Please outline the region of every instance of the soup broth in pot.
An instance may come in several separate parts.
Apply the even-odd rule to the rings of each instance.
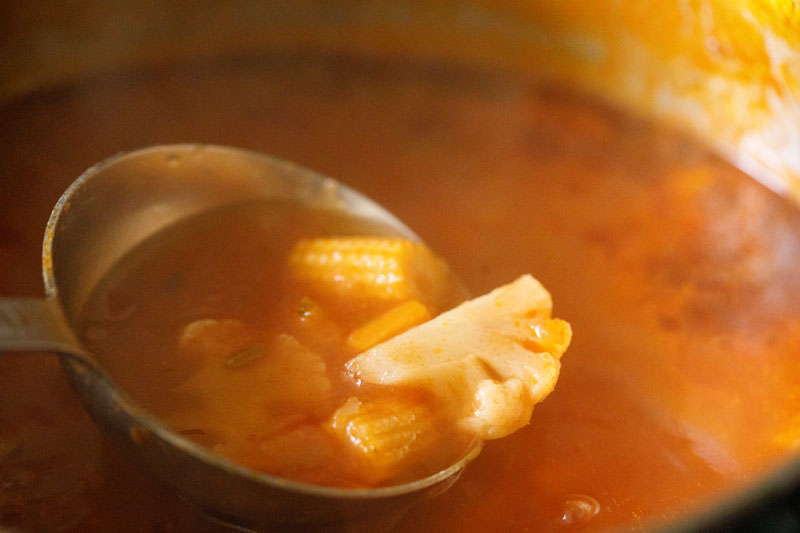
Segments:
[[[439,253],[476,296],[529,271],[553,293],[556,314],[571,323],[574,336],[555,391],[535,409],[530,425],[509,437],[489,443],[449,492],[413,508],[393,526],[395,531],[551,531],[636,526],[674,519],[754,480],[795,452],[800,444],[800,269],[800,211],[689,137],[557,87],[508,73],[310,54],[244,57],[231,61],[104,76],[20,98],[0,108],[4,126],[0,146],[0,287],[5,294],[37,292],[39,236],[56,195],[89,164],[117,151],[149,144],[194,141],[240,146],[290,159],[343,181],[385,205]],[[55,362],[5,357],[0,364],[0,528],[29,530],[166,530],[214,530],[218,528],[118,455],[88,420],[69,391]]]

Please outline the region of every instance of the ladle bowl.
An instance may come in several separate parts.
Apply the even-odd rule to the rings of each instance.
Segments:
[[[429,477],[401,485],[368,489],[346,489],[308,485],[253,471],[215,454],[172,431],[129,398],[104,371],[93,355],[83,348],[75,333],[77,320],[93,288],[125,253],[157,232],[181,220],[204,211],[259,199],[296,201],[310,208],[340,211],[368,219],[381,234],[420,240],[409,228],[373,201],[332,179],[269,156],[231,147],[186,144],[152,147],[113,156],[87,170],[63,194],[52,211],[44,238],[42,262],[46,298],[42,299],[0,299],[0,351],[57,351],[67,378],[93,420],[142,465],[212,517],[240,527],[258,529],[277,522],[293,524],[326,524],[355,521],[377,516],[390,521],[414,503],[445,491],[457,478],[466,464],[480,453],[481,443],[476,441],[458,462]]]

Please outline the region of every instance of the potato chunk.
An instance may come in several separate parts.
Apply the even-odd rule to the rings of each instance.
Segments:
[[[370,349],[350,360],[346,366],[355,377],[369,382],[387,385],[413,385],[428,388],[445,403],[463,428],[485,439],[501,438],[528,424],[534,404],[543,400],[554,388],[560,369],[560,359],[571,339],[571,330],[566,322],[550,318],[552,303],[550,295],[539,282],[528,274],[513,282],[459,306],[427,322]]]

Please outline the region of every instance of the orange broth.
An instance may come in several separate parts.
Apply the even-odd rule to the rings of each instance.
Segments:
[[[422,256],[406,249],[381,251],[381,245],[392,240],[368,241],[356,256],[347,256],[337,276],[351,277],[352,289],[335,286],[332,279],[313,284],[298,278],[292,270],[305,269],[316,276],[326,268],[316,263],[291,266],[292,249],[304,239],[324,238],[320,248],[360,235],[379,235],[380,228],[368,221],[285,203],[253,201],[197,215],[147,239],[114,265],[90,298],[81,317],[82,340],[117,383],[144,407],[182,435],[251,468],[306,483],[354,488],[402,483],[431,475],[456,462],[465,454],[474,437],[449,420],[434,397],[421,387],[393,387],[361,383],[347,373],[344,363],[362,351],[349,345],[349,333],[368,327],[382,314],[414,299],[411,274],[391,287],[393,294],[372,295],[356,282],[357,275],[383,272],[381,262]],[[463,301],[463,287],[450,271],[434,277],[438,291],[418,296],[432,317]],[[367,409],[352,422],[361,426],[349,432],[339,411],[351,397]],[[329,260],[338,252],[314,249],[307,254],[326,253]],[[388,281],[375,280],[375,287],[389,289]],[[441,261],[431,258],[426,266],[434,269]],[[401,332],[422,321],[402,326]]]
[[[645,526],[655,520],[671,520],[734,489],[741,488],[797,452],[800,435],[800,268],[800,211],[694,141],[670,129],[625,114],[582,96],[508,73],[299,53],[284,57],[265,56],[90,79],[76,85],[31,95],[3,107],[3,177],[0,181],[0,286],[7,295],[40,288],[37,252],[42,228],[57,194],[87,166],[116,151],[146,144],[194,140],[241,146],[281,156],[345,181],[388,207],[446,259],[473,294],[480,294],[525,272],[532,272],[553,294],[556,314],[572,324],[574,335],[555,392],[536,408],[530,425],[511,436],[490,443],[449,492],[415,507],[395,525],[395,531],[550,531]],[[82,531],[114,528],[127,531],[180,530],[214,531],[218,529],[117,454],[80,411],[54,364],[6,357],[0,361],[0,436],[12,445],[0,457],[0,475],[14,490],[0,489],[0,525],[9,528]],[[174,380],[181,370],[167,371],[151,358],[155,375]],[[192,251],[211,255],[207,264],[220,266],[210,249]],[[250,287],[252,271],[235,278]]]

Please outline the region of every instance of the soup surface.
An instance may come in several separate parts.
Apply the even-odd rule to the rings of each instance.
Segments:
[[[118,262],[94,292],[81,318],[82,339],[119,385],[138,402],[181,435],[251,468],[306,483],[354,488],[397,484],[429,476],[458,461],[473,443],[473,435],[448,412],[448,404],[423,385],[389,386],[372,384],[350,374],[344,364],[358,354],[461,303],[465,290],[444,263],[423,245],[402,239],[374,236],[369,221],[285,203],[252,201],[196,215],[147,239]]]
[[[551,317],[552,297],[529,274],[466,303],[464,288],[445,263],[421,243],[386,235],[367,220],[289,203],[252,200],[198,214],[150,237],[120,259],[94,291],[80,318],[81,339],[125,392],[178,433],[250,468],[311,484],[356,488],[394,485],[430,476],[456,463],[483,440],[502,438],[527,424],[532,408],[552,391],[559,373],[559,360],[570,341],[570,325]]]
[[[261,57],[97,78],[11,102],[2,107],[0,203],[0,285],[4,294],[35,294],[40,291],[39,242],[50,207],[70,181],[92,163],[120,150],[161,142],[199,141],[242,146],[293,160],[346,182],[387,206],[448,261],[473,294],[482,294],[524,272],[532,272],[553,293],[557,315],[571,323],[575,334],[555,392],[536,408],[530,425],[509,437],[490,443],[448,493],[416,507],[393,526],[396,531],[512,531],[644,526],[652,520],[674,519],[691,508],[744,484],[796,451],[800,440],[800,356],[800,215],[798,210],[688,138],[557,88],[502,73],[302,54],[289,57]],[[89,421],[70,392],[55,361],[5,357],[0,365],[0,522],[4,529],[85,531],[115,528],[126,531],[219,529],[121,457]]]

